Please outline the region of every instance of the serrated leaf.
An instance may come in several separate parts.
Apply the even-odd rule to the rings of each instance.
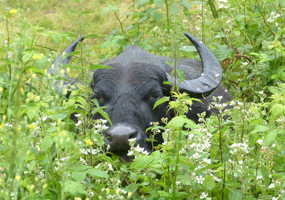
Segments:
[[[162,16],[160,13],[155,12],[151,12],[151,17],[155,20],[159,22],[160,20],[161,22]]]
[[[268,186],[270,181],[269,174],[270,176],[268,169],[266,168],[267,167],[261,166],[258,171],[259,171],[263,178],[266,186]]]
[[[179,12],[179,8],[178,4],[174,3],[170,8],[170,11],[172,15],[177,15]]]
[[[284,112],[285,112],[285,105],[279,104],[275,104],[271,107],[270,112],[271,114],[272,112],[272,115],[276,116]]]
[[[265,126],[259,125],[258,125],[254,128],[255,129],[248,134],[254,134],[260,132],[267,132],[265,131],[269,130],[269,128]]]
[[[97,178],[109,178],[109,175],[105,172],[101,170],[95,169],[89,169],[85,172],[87,173],[91,176]]]
[[[51,137],[45,137],[40,144],[40,147],[42,151],[46,151],[51,147],[54,142]]]
[[[76,195],[81,194],[87,195],[88,194],[85,190],[83,185],[77,182],[72,181],[68,180],[64,182],[63,191],[72,195]]]
[[[230,190],[229,195],[228,193],[228,198],[232,200],[241,200],[242,198],[242,193],[238,190]]]
[[[163,4],[164,4],[163,0],[154,0],[155,5],[158,7],[163,8]]]
[[[91,65],[89,69],[91,70],[100,69],[113,69],[115,68],[106,65],[102,65],[98,64],[96,65]]]
[[[85,178],[87,173],[85,172],[73,172],[72,171],[71,176],[76,182],[82,182]]]
[[[204,179],[203,186],[209,191],[210,191],[214,189],[216,185],[215,181],[211,179],[213,178],[210,176],[209,175],[206,179],[205,181]]]
[[[38,115],[38,112],[36,108],[28,108],[27,111],[28,118],[31,120]]]
[[[271,131],[266,134],[265,134],[263,142],[263,145],[266,146],[268,145],[276,139],[277,134],[277,130],[273,130],[275,131]]]
[[[139,0],[137,3],[137,8],[139,9],[149,2],[151,0]]]
[[[165,102],[169,101],[170,97],[164,96],[166,97],[163,97],[156,101],[154,106],[153,109],[154,109],[159,105]]]
[[[139,156],[141,157],[137,157],[133,163],[131,165],[132,168],[138,170],[144,169],[148,166],[149,166],[150,163],[153,162],[154,158],[150,156]]]

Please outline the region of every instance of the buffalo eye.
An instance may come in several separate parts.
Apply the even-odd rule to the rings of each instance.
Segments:
[[[94,93],[91,98],[92,99],[97,99],[98,100],[102,98],[101,94],[97,92],[94,92]]]
[[[158,91],[156,92],[154,92],[151,97],[153,99],[157,100],[163,97],[163,96],[162,92]]]

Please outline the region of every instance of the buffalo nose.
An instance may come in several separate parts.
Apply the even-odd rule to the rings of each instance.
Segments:
[[[109,144],[111,153],[112,152],[127,151],[130,149],[129,141],[127,140],[132,139],[137,139],[138,135],[138,131],[131,127],[124,125],[119,125],[112,128],[113,129],[108,129],[105,133],[105,137],[107,144]]]

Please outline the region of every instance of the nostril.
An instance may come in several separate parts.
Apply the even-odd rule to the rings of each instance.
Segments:
[[[137,137],[138,133],[136,132],[131,134],[130,133],[129,139],[135,139]]]

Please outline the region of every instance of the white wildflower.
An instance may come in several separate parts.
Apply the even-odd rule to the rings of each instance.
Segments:
[[[207,198],[208,194],[209,193],[202,192],[201,196],[200,194],[200,199],[204,199]]]

